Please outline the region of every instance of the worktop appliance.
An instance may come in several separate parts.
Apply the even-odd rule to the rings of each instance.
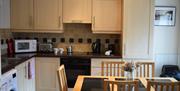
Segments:
[[[37,41],[35,40],[30,40],[32,39],[28,40],[24,39],[26,40],[17,40],[13,41],[15,42],[15,53],[19,53],[32,52],[36,52],[37,50]]]
[[[92,46],[92,51],[93,53],[97,53],[100,54],[101,52],[101,45],[100,40],[95,40],[97,41],[93,42],[91,48]]]
[[[18,71],[14,69],[11,70],[3,74],[2,77],[0,85],[0,91],[18,91],[17,88],[17,77],[15,76],[17,76],[16,72]]]
[[[53,45],[50,43],[41,43],[43,44],[39,44],[38,47],[39,48],[38,51],[41,52],[48,52],[46,53],[51,52],[53,52]]]

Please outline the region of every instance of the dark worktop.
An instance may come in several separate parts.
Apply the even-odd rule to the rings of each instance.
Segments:
[[[33,57],[57,57],[61,58],[70,57],[78,57],[93,58],[122,58],[122,56],[120,55],[116,55],[106,56],[103,54],[86,53],[85,53],[76,52],[74,53],[67,53],[59,54],[55,55],[54,53],[27,53],[17,54],[9,55],[5,54],[7,55],[2,55],[1,64],[1,66],[2,74],[12,69],[16,66],[24,62]]]

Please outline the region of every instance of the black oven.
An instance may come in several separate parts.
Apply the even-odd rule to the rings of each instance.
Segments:
[[[64,64],[67,78],[68,86],[69,88],[73,88],[77,79],[78,75],[90,75],[91,69],[91,60],[90,58],[78,57],[63,57],[65,58],[61,58],[60,63],[61,65]]]

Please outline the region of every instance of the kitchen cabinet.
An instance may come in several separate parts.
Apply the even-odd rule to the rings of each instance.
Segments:
[[[10,27],[10,0],[0,0],[0,28],[3,29],[9,29]]]
[[[34,24],[34,28],[37,29],[34,31],[42,31],[47,30],[49,31],[54,30],[52,31],[56,30],[60,32],[62,32],[63,25],[62,24],[62,0],[34,0],[34,22],[35,20]],[[49,30],[50,29],[52,30]]]
[[[36,91],[59,91],[59,87],[57,75],[57,70],[60,64],[60,58],[56,58],[40,57],[36,57],[36,67],[35,65],[36,69]]]
[[[63,3],[63,23],[91,23],[91,11],[92,1],[90,0],[64,0]]]
[[[124,16],[123,28],[123,58],[139,58],[152,59],[152,39],[153,35],[152,34],[153,29],[153,24],[154,6],[154,0],[124,0],[124,8],[123,12]]]
[[[28,76],[29,72],[28,74],[29,71],[28,70],[28,63],[30,62],[31,63],[35,63],[35,59],[33,58],[30,59],[26,61],[27,62],[22,63],[14,68],[17,70],[17,83],[18,91],[36,91],[35,88],[35,77],[30,78]],[[34,71],[35,71],[35,68],[33,68],[29,69],[29,70]],[[35,76],[35,74],[33,75]]]
[[[11,26],[12,32],[44,32],[57,33],[61,33],[63,32],[62,17],[62,0],[11,0]]]
[[[18,31],[18,29],[29,29],[33,29],[33,0],[11,0],[11,29],[17,29],[16,31]]]
[[[93,0],[92,3],[93,1],[92,12],[92,32],[95,33],[101,33],[116,34],[120,34],[120,33],[122,29],[122,0]]]
[[[102,61],[116,61],[114,62],[123,61],[121,59],[117,58],[92,58],[91,61],[91,75],[94,76],[101,76],[101,65]]]

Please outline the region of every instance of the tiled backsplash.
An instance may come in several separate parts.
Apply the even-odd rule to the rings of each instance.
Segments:
[[[91,43],[97,41],[95,40],[100,40],[102,45],[102,52],[103,52],[105,44],[107,43],[111,44],[115,44],[118,48],[117,47],[118,51],[120,49],[120,45],[121,39],[120,34],[93,34],[91,30],[91,25],[89,24],[65,24],[64,27],[64,33],[32,33],[13,33],[14,38],[19,39],[37,39],[38,41],[38,43],[44,43],[51,42],[55,45],[53,46],[56,47],[62,44],[60,43],[70,45],[68,44],[74,45],[81,44],[87,44],[91,45]]]

